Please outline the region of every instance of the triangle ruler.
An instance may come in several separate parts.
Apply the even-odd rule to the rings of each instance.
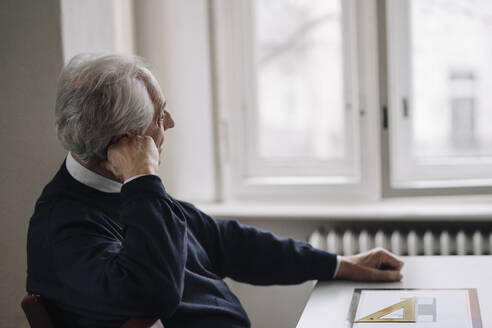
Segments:
[[[362,318],[356,321],[356,323],[371,322],[416,322],[415,313],[416,303],[417,297],[413,297],[405,300],[382,309],[369,315]],[[400,318],[382,318],[396,311],[401,310],[399,309],[403,309],[403,316]]]

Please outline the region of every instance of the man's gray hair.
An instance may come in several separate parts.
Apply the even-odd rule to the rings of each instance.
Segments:
[[[148,85],[156,89],[155,80],[150,72],[138,57],[119,55],[98,55],[82,54],[73,57],[63,69],[58,80],[56,106],[56,126],[57,136],[65,149],[73,153],[82,160],[86,162],[99,161],[106,159],[107,148],[110,144],[113,137],[129,131],[135,134],[143,134],[151,122],[154,114],[154,106],[149,94]]]

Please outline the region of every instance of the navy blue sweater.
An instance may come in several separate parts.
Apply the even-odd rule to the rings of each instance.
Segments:
[[[240,303],[223,281],[224,277],[256,285],[294,284],[313,279],[326,280],[333,276],[336,265],[336,255],[314,249],[307,244],[288,239],[280,239],[272,234],[228,220],[214,220],[189,203],[174,200],[165,190],[159,178],[155,176],[140,177],[124,185],[120,193],[105,193],[81,184],[70,176],[64,163],[54,178],[44,189],[37,203],[29,225],[27,248],[28,271],[27,292],[43,295],[48,309],[58,327],[118,327],[130,317],[160,317],[166,328],[179,327],[250,327],[250,322]]]

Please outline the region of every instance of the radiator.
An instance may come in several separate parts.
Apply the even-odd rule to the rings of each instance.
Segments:
[[[395,230],[390,231],[378,230],[332,229],[328,230],[318,229],[313,232],[309,237],[310,244],[317,248],[342,255],[350,255],[366,251],[375,247],[383,247],[397,255],[407,255],[411,256],[428,255],[487,255],[491,254],[492,246],[492,232],[488,231],[483,232],[478,230],[472,231],[459,230],[455,231],[439,230],[429,230],[421,232],[414,230],[409,230],[405,231]]]

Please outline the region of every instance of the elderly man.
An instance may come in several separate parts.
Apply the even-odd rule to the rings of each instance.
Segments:
[[[222,278],[229,277],[238,281],[259,285],[300,283],[312,279],[325,280],[334,279],[399,281],[403,263],[384,250],[377,250],[351,257],[342,257],[313,248],[306,243],[283,239],[232,220],[216,220],[197,209],[192,204],[176,200],[167,193],[157,174],[166,131],[175,125],[166,107],[166,101],[156,80],[138,58],[118,55],[99,56],[79,55],[72,59],[63,70],[59,79],[56,107],[56,125],[58,138],[69,154],[56,175],[44,189],[37,203],[29,226],[27,291],[44,297],[48,310],[57,327],[118,327],[130,317],[147,317],[160,318],[166,327],[250,327],[250,322],[239,301],[228,288]]]

